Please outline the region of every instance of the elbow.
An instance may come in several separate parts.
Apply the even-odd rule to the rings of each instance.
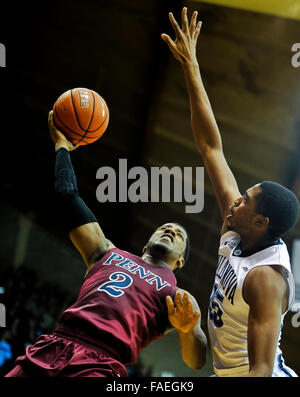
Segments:
[[[218,153],[222,153],[223,151],[222,146],[220,145],[214,145],[207,143],[203,144],[199,144],[197,145],[198,151],[201,155],[203,159],[207,158],[209,159],[213,154]]]
[[[193,368],[199,370],[205,366],[206,362],[206,345],[202,347],[201,355],[199,357],[197,361],[197,364],[195,368]]]
[[[184,360],[185,364],[190,368],[194,370],[199,370],[204,367],[204,366],[206,362],[206,356],[199,358],[196,360]]]
[[[206,363],[206,357],[202,357],[204,358],[200,358],[202,359],[198,361],[192,368],[195,370],[199,370],[203,368]]]
[[[222,146],[219,146],[211,144],[207,142],[204,143],[196,139],[195,140],[195,144],[197,151],[200,155],[204,163],[205,164],[210,162],[220,154],[224,153],[223,152]]]
[[[196,141],[196,145],[198,153],[199,153],[204,161],[205,161],[205,159],[210,157],[210,155],[212,148],[207,144],[203,144]]]
[[[198,349],[194,350],[192,355],[187,356],[182,355],[183,359],[183,360],[187,366],[194,370],[199,370],[205,366],[206,362],[206,346],[202,346]]]

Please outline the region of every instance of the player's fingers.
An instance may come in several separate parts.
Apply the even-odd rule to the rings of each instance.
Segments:
[[[199,21],[196,27],[194,34],[194,39],[197,40],[201,30],[202,25],[202,21]]]
[[[73,145],[70,141],[69,144],[69,150],[72,151],[77,150],[75,149],[79,148],[79,145]]]
[[[196,29],[196,23],[198,12],[196,11],[194,11],[192,15],[192,16],[190,24],[190,29],[189,27],[191,37],[193,37],[194,33]]]
[[[168,295],[167,297],[166,295],[166,302],[169,315],[170,313],[171,315],[174,311],[175,310],[174,305],[172,298]]]
[[[189,299],[186,304],[187,310],[188,308],[191,313],[193,310],[193,305],[191,301]]]
[[[179,61],[181,61],[180,55],[178,53],[176,47],[176,43],[168,36],[164,34],[160,36],[163,38],[163,39],[167,44],[174,57]]]
[[[182,31],[185,33],[189,32],[188,31],[188,24],[187,11],[187,7],[184,7],[182,10],[181,19],[182,17]]]
[[[66,139],[63,133],[56,128],[53,121],[53,111],[51,110],[48,115],[48,123],[49,127],[50,135],[53,139],[55,141],[60,138],[65,139]],[[69,150],[75,150],[78,146],[75,147],[70,141],[69,143]]]
[[[52,126],[53,122],[53,110],[51,110],[48,115],[48,124]]]
[[[174,41],[167,35],[166,34],[162,34],[161,36],[164,41],[165,41],[173,55],[177,58],[176,49],[176,45]]]
[[[175,300],[176,306],[181,307],[182,305],[182,301],[181,294],[178,290],[175,297]]]
[[[196,310],[197,311],[194,311],[193,315],[195,320],[196,320],[200,317],[200,313]]]
[[[57,134],[56,132],[53,121],[53,111],[51,110],[48,115],[48,124],[50,135],[53,141],[54,141],[55,143]]]
[[[176,39],[177,38],[180,36],[181,30],[179,26],[172,13],[170,11],[169,15],[169,19],[174,30],[176,35]]]
[[[166,34],[161,34],[161,38],[165,41],[171,50],[172,50],[172,49],[175,44],[175,42]]]
[[[186,291],[183,295],[183,306],[187,306],[189,301],[189,297],[187,292]]]
[[[63,134],[58,130],[54,124],[53,117],[53,111],[50,111],[48,117],[48,123],[51,136],[53,136],[55,138],[63,136]]]

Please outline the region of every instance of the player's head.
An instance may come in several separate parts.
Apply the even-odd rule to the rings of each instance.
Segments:
[[[149,254],[155,261],[162,261],[168,264],[172,270],[176,270],[182,268],[185,263],[187,262],[189,254],[189,247],[190,247],[188,234],[185,228],[177,223],[169,222],[159,227],[152,235],[144,248],[143,252]]]
[[[229,228],[241,234],[258,232],[267,240],[271,241],[280,238],[296,225],[299,215],[299,201],[293,192],[278,183],[268,181],[264,181],[248,189],[243,196],[235,201],[235,205],[231,208],[232,214],[229,218]]]
[[[275,239],[281,237],[294,227],[297,222],[299,215],[299,201],[294,193],[280,184],[268,181],[265,181],[259,184],[261,191],[256,198],[257,206],[257,213],[269,218],[269,222],[267,231],[270,238]]]

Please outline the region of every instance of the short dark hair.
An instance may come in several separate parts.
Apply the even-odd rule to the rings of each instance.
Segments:
[[[256,209],[258,214],[261,214],[269,218],[268,236],[272,241],[281,237],[294,227],[297,222],[299,215],[299,202],[296,196],[292,191],[277,183],[268,181],[264,181],[259,184],[261,191],[256,197],[256,202],[257,204]]]

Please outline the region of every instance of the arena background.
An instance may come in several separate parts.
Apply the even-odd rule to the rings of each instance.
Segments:
[[[300,9],[298,1],[171,1],[138,0],[54,1],[49,2],[21,2],[16,8],[11,4],[2,19],[0,42],[6,46],[6,68],[0,68],[1,90],[1,156],[0,259],[0,301],[6,304],[7,315],[6,334],[16,356],[42,331],[54,326],[53,320],[78,293],[85,271],[83,261],[69,240],[64,226],[56,216],[56,209],[53,203],[54,150],[48,134],[47,115],[59,95],[70,88],[87,87],[96,90],[106,99],[110,112],[110,124],[104,136],[97,143],[79,149],[71,154],[81,195],[95,214],[108,238],[121,248],[138,254],[154,229],[163,222],[175,220],[184,225],[190,233],[191,253],[188,265],[178,276],[178,285],[190,291],[198,300],[202,313],[202,326],[206,333],[206,316],[216,266],[219,235],[221,221],[214,195],[206,173],[204,210],[198,214],[185,214],[184,203],[99,203],[96,198],[96,170],[104,165],[113,167],[117,172],[120,157],[128,159],[128,168],[139,165],[148,169],[152,166],[203,166],[200,156],[195,151],[191,131],[188,99],[181,69],[160,37],[163,32],[172,34],[168,17],[169,10],[178,18],[183,5],[188,6],[189,15],[196,9],[203,24],[197,50],[204,82],[222,134],[225,154],[242,190],[262,180],[272,180],[286,185],[300,195],[300,112],[300,69],[292,65],[292,45],[300,41]],[[176,333],[172,333],[143,350],[137,374],[159,376],[206,376],[212,374],[210,350],[206,366],[198,372],[185,366],[180,356]],[[292,325],[292,313],[287,313],[281,344],[286,363],[300,374],[300,329]],[[300,224],[285,239],[292,255],[294,241],[300,237]],[[11,360],[5,363],[7,369],[13,364]]]

